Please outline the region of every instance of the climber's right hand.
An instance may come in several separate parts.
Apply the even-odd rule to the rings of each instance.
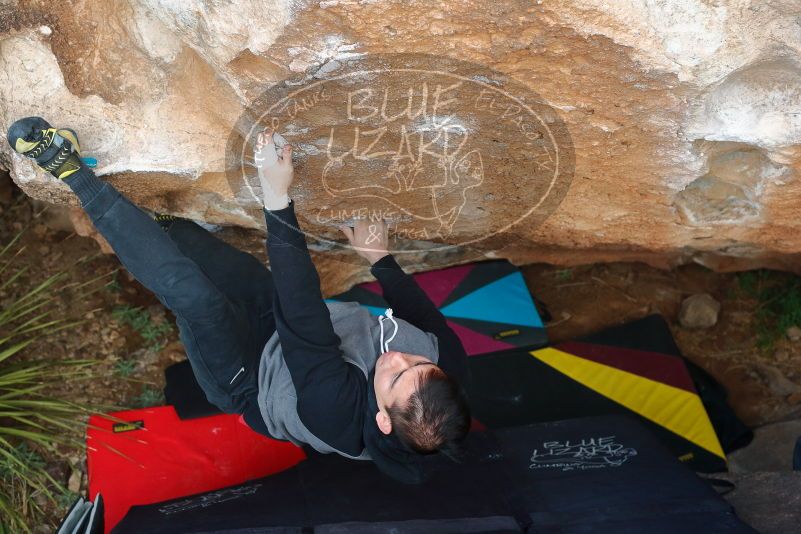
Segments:
[[[288,206],[289,201],[288,192],[293,179],[292,146],[287,144],[281,149],[277,150],[272,137],[272,130],[266,130],[258,135],[255,150],[255,157],[260,181],[263,192],[263,200],[265,208],[269,210],[279,210]],[[277,155],[277,162],[274,157],[270,158],[266,151],[274,151]]]

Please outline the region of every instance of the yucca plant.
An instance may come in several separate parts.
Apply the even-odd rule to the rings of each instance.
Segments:
[[[79,289],[97,280],[79,284],[66,284],[67,270],[62,271],[28,287],[24,281],[28,268],[15,266],[15,261],[22,249],[17,246],[22,231],[0,250],[0,296],[5,295],[0,303],[0,532],[30,532],[34,526],[46,523],[47,504],[54,505],[66,491],[61,482],[47,472],[44,458],[58,453],[60,447],[74,447],[79,444],[83,428],[80,420],[87,410],[66,400],[49,398],[47,391],[53,384],[86,376],[89,361],[49,361],[46,354],[39,356],[28,354],[28,348],[44,336],[52,335],[56,331],[76,324],[63,317],[52,317],[58,293],[70,287]]]

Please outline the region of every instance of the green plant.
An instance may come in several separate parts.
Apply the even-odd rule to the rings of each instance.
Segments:
[[[126,378],[132,375],[136,368],[137,364],[134,360],[119,359],[115,364],[115,369],[118,374],[123,377]]]
[[[562,282],[571,280],[573,277],[573,273],[571,269],[561,269],[554,272],[554,275],[557,281]]]
[[[122,324],[127,324],[143,338],[148,344],[149,349],[155,351],[161,350],[164,345],[164,338],[168,333],[172,331],[172,325],[166,321],[154,322],[150,314],[146,310],[139,307],[132,307],[128,305],[116,307],[111,316]]]
[[[77,445],[81,426],[76,424],[76,416],[86,413],[84,409],[69,402],[53,398],[44,392],[49,385],[84,376],[91,361],[56,362],[46,359],[22,359],[25,349],[42,337],[74,325],[61,317],[51,318],[60,291],[71,285],[63,283],[67,272],[57,273],[31,288],[23,280],[29,268],[14,266],[16,255],[9,254],[22,234],[20,233],[0,251],[0,294],[4,295],[0,312],[0,478],[0,531],[29,532],[32,525],[43,524],[45,511],[41,502],[57,503],[57,495],[64,492],[64,487],[45,470],[43,454],[56,454],[58,445]],[[76,284],[80,289],[86,284]]]
[[[45,461],[38,453],[30,448],[24,441],[6,450],[8,455],[3,455],[0,459],[0,483],[3,487],[3,492],[6,502],[14,507],[14,512],[23,517],[30,517],[39,505],[35,498],[39,490],[35,484],[31,484],[23,477],[19,476],[20,470],[20,465],[24,465],[27,472],[36,473],[35,478],[41,478],[43,482],[56,482],[50,480],[46,480]],[[11,517],[7,529],[13,527],[16,518]],[[0,532],[4,524],[0,520]]]
[[[146,386],[139,395],[132,399],[131,404],[133,408],[144,408],[163,404],[164,400],[163,393],[161,390],[152,387]]]
[[[122,291],[122,287],[119,281],[119,268],[111,273],[111,280],[104,286],[107,291],[114,293],[118,293]]]
[[[801,326],[801,277],[786,273],[764,270],[740,273],[737,278],[739,290],[747,297],[755,299],[758,303],[755,312],[755,320],[758,348],[766,351],[773,349],[776,342],[791,326]]]
[[[56,499],[57,506],[61,509],[67,509],[77,500],[80,495],[79,494],[69,490],[67,490],[57,496]]]
[[[768,278],[768,271],[764,270],[742,272],[737,275],[737,280],[739,288],[743,293],[750,297],[758,297],[762,286]]]

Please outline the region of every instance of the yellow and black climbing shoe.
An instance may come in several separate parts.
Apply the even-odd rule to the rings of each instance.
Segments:
[[[154,215],[154,219],[161,227],[164,231],[168,231],[173,222],[178,219],[175,216],[167,214],[155,213]]]
[[[35,160],[40,167],[59,179],[63,179],[78,171],[81,167],[80,148],[77,136],[73,130],[53,128],[48,122],[39,117],[28,117],[14,122],[8,130],[8,141],[12,148],[17,152]]]

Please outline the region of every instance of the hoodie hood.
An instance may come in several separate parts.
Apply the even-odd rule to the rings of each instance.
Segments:
[[[372,460],[381,471],[394,479],[407,484],[420,484],[424,479],[424,472],[420,455],[403,444],[394,433],[387,435],[380,431],[376,422],[376,415],[379,410],[375,394],[374,381],[374,369],[369,373],[368,384],[368,398],[363,435],[364,444]]]

